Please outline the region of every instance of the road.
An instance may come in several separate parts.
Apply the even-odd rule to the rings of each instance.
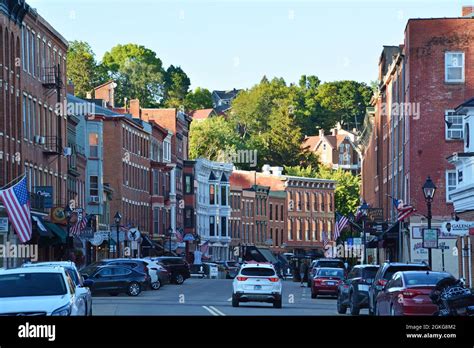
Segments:
[[[262,303],[243,303],[237,308],[231,307],[232,280],[202,279],[191,278],[185,281],[184,285],[167,285],[156,291],[149,290],[143,292],[137,297],[130,297],[124,294],[114,297],[106,295],[94,296],[93,301],[93,309],[94,315],[138,316],[143,315],[157,316],[161,315],[168,316],[212,316],[271,316],[279,315],[288,316],[314,316],[337,315],[336,306],[336,299],[332,297],[320,297],[311,300],[310,288],[302,287],[297,283],[288,280],[283,282],[283,309],[274,309],[272,304]],[[362,310],[361,314],[366,314],[366,310]]]

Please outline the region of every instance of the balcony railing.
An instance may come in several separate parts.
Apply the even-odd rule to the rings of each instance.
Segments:
[[[53,136],[47,136],[49,137],[45,137],[45,144],[44,148],[43,153],[47,155],[58,155],[62,153],[62,141],[61,137]]]

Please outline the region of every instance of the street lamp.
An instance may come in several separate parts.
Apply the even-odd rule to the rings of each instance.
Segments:
[[[437,188],[436,187],[429,175],[428,177],[424,184],[422,188],[425,199],[427,206],[427,211],[428,229],[431,229],[431,225],[432,215],[431,207],[434,197]],[[428,261],[430,269],[432,268],[432,250],[433,249],[429,248],[428,253]]]
[[[117,241],[116,242],[116,257],[118,258],[120,255],[120,244],[119,235],[120,225],[122,217],[120,213],[118,212],[115,213],[114,219],[116,226]]]
[[[66,218],[67,226],[67,236],[66,240],[67,248],[68,255],[67,256],[68,260],[71,256],[70,253],[71,253],[73,245],[72,238],[70,235],[70,223],[72,214],[72,210],[69,204],[64,208],[64,213]]]
[[[360,207],[359,209],[362,215],[362,227],[363,237],[362,235],[363,241],[363,254],[364,252],[363,260],[363,264],[367,264],[367,254],[366,239],[365,224],[365,220],[368,214],[369,208],[368,204],[364,201]]]

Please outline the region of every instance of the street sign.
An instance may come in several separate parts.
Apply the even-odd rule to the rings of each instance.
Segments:
[[[369,208],[368,211],[368,220],[372,222],[383,222],[383,209],[381,208]]]
[[[48,208],[48,209],[53,207],[53,187],[51,186],[35,186],[34,189],[35,199],[37,199],[36,204],[42,208]]]
[[[141,235],[138,229],[136,228],[131,228],[127,233],[128,240],[137,242],[141,236]]]
[[[431,249],[435,248],[434,249],[438,248],[438,234],[439,230],[437,229],[423,229],[422,235],[423,237],[423,248]]]
[[[0,233],[8,233],[8,218],[0,218]]]
[[[474,227],[474,222],[472,221],[467,221],[461,220],[457,221],[453,220],[451,221],[447,221],[442,224],[441,228],[441,232],[445,233],[444,234],[460,236],[465,236],[469,235],[469,229]]]

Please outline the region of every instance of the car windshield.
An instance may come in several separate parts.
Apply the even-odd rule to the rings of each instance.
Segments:
[[[378,267],[367,267],[363,269],[363,278],[368,279],[374,279],[376,274],[378,270]]]
[[[420,270],[428,270],[430,269],[426,266],[420,266],[409,265],[405,266],[393,266],[388,268],[384,276],[383,275],[383,279],[388,280],[392,278],[393,274],[400,271],[408,271],[413,270],[417,271]]]
[[[245,276],[267,277],[273,276],[275,276],[275,272],[273,269],[260,267],[247,267],[242,269],[241,274]]]
[[[334,277],[343,278],[344,274],[343,270],[341,269],[326,269],[322,268],[324,269],[319,269],[317,273],[317,276],[322,277]]]
[[[58,273],[20,273],[16,274],[12,274],[0,275],[0,298],[13,297],[40,296],[54,296],[63,295],[67,293],[66,285],[62,274]]]
[[[432,286],[436,285],[439,281],[445,278],[451,277],[451,275],[447,273],[437,273],[423,272],[418,273],[408,273],[404,274],[405,282],[408,287],[421,286],[427,285]]]
[[[316,264],[317,266],[315,267],[323,267],[338,268],[343,266],[343,263],[339,261],[320,261]]]

